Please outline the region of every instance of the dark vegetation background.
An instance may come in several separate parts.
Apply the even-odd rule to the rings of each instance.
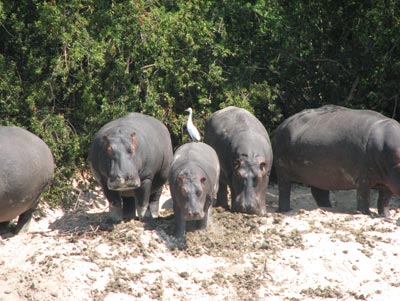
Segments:
[[[33,132],[45,140],[52,150],[57,164],[56,178],[47,197],[51,202],[66,205],[74,201],[75,195],[71,181],[86,174],[87,167],[86,160],[91,138],[102,125],[131,111],[149,114],[163,121],[169,129],[175,146],[187,141],[184,109],[190,106],[194,109],[195,123],[201,131],[205,120],[212,112],[229,105],[244,107],[256,115],[270,132],[285,118],[303,109],[330,103],[355,108],[373,109],[396,119],[400,118],[398,104],[400,76],[400,5],[398,0],[340,0],[310,1],[273,0],[267,1],[207,0],[57,1],[0,1],[0,120],[2,125],[18,125]]]

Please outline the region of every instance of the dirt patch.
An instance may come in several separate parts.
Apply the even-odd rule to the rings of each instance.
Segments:
[[[15,236],[8,232],[0,234],[0,300],[224,300],[330,300],[334,299],[353,300],[395,300],[400,294],[400,268],[398,264],[400,248],[400,212],[398,201],[393,199],[390,220],[355,214],[355,192],[339,192],[332,195],[334,209],[318,209],[308,189],[297,185],[292,192],[292,206],[294,210],[286,214],[275,213],[277,206],[277,187],[270,187],[267,197],[268,213],[262,217],[228,212],[218,208],[213,208],[213,223],[208,231],[189,231],[185,239],[179,240],[174,237],[174,219],[167,190],[163,196],[164,205],[161,217],[145,223],[134,221],[117,224],[110,223],[107,204],[102,195],[94,191],[83,193],[74,210],[68,212],[43,208],[32,223],[29,233]]]

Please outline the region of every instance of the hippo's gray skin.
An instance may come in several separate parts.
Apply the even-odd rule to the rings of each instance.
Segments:
[[[400,124],[394,120],[370,110],[355,110],[329,105],[316,109],[304,110],[287,119],[276,129],[273,144],[276,168],[279,186],[279,212],[290,211],[290,191],[292,182],[298,182],[311,186],[311,192],[319,206],[332,207],[329,198],[329,190],[342,190],[357,189],[357,210],[365,214],[370,214],[370,189],[375,188],[379,189],[378,210],[379,214],[389,215],[388,207],[390,199],[393,194],[400,195]]]
[[[183,145],[176,150],[170,169],[168,179],[170,186],[170,190],[173,201],[173,205],[176,224],[176,237],[183,237],[186,227],[186,221],[196,220],[198,228],[203,229],[207,228],[211,215],[212,202],[218,192],[218,187],[220,170],[218,158],[216,152],[207,144],[200,142],[192,142]]]
[[[242,212],[252,214],[262,215],[266,213],[265,199],[266,189],[268,185],[273,156],[270,140],[266,130],[259,120],[247,111],[243,109],[230,106],[212,114],[206,122],[205,129],[205,136],[204,141],[215,149],[220,161],[221,171],[217,205],[221,206],[228,209],[227,186],[231,187],[230,188],[232,199],[231,206],[231,210],[235,212]]]
[[[32,215],[38,204],[41,194],[53,178],[54,168],[54,163],[52,154],[49,148],[40,138],[26,130],[18,127],[14,127],[0,126],[0,224],[5,225],[18,216],[17,226],[15,230],[16,233],[27,232]]]
[[[171,140],[169,132],[163,123],[152,117],[138,113],[131,113],[126,116],[110,122],[102,127],[95,136],[90,149],[89,158],[93,174],[100,184],[106,197],[110,204],[111,211],[115,220],[119,221],[123,219],[128,220],[134,218],[137,209],[139,219],[143,219],[149,206],[158,208],[158,203],[162,190],[162,186],[167,180],[169,167],[173,154]]]

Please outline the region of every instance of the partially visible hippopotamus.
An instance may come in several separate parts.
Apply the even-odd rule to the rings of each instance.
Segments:
[[[231,205],[231,210],[235,212],[242,212],[252,214],[262,215],[266,213],[265,197],[273,158],[272,150],[269,136],[265,128],[259,120],[246,110],[231,106],[213,113],[208,119],[205,125],[205,136],[204,141],[215,149],[220,161],[221,168],[221,172],[217,204],[228,209],[227,186],[229,186],[232,198]]]
[[[168,178],[173,204],[174,212],[176,223],[176,237],[183,237],[186,227],[186,221],[198,221],[197,226],[201,229],[205,229],[210,221],[212,203],[217,194],[218,188],[220,169],[218,157],[213,148],[206,144],[201,142],[192,142],[183,145],[176,150],[170,169]]]
[[[123,219],[128,220],[134,218],[137,210],[138,218],[142,220],[150,206],[152,215],[157,215],[158,203],[162,190],[162,186],[167,180],[169,168],[173,155],[170,133],[163,123],[152,117],[138,113],[131,113],[126,116],[110,122],[102,127],[95,136],[90,149],[89,158],[93,174],[100,184],[106,197],[110,204],[110,208],[114,219],[119,220]]]
[[[279,212],[290,211],[290,191],[292,182],[298,182],[311,186],[311,192],[319,206],[331,207],[329,196],[329,190],[342,190],[357,189],[357,210],[365,214],[370,214],[370,189],[375,188],[379,189],[378,210],[379,214],[389,215],[388,205],[393,194],[400,195],[400,124],[396,121],[371,110],[355,110],[337,106],[330,105],[315,109],[304,110],[288,118],[276,129],[273,142],[276,169],[279,186]]]
[[[19,216],[15,233],[27,231],[33,213],[37,206],[42,193],[52,180],[54,171],[54,163],[52,154],[45,142],[35,135],[24,129],[12,126],[0,126],[0,224],[5,225],[15,218]]]

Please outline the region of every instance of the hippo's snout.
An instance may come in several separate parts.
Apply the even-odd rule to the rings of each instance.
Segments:
[[[234,203],[232,205],[232,211],[235,212],[240,212],[250,214],[261,215],[265,215],[266,211],[265,201],[262,201],[258,198],[249,199],[245,199],[238,197]]]
[[[187,210],[185,216],[185,220],[188,221],[200,220],[203,219],[205,215],[204,211],[192,210]]]
[[[117,176],[112,178],[112,177],[108,178],[107,185],[110,190],[122,191],[136,189],[140,187],[141,186],[141,182],[139,177],[125,177]]]

